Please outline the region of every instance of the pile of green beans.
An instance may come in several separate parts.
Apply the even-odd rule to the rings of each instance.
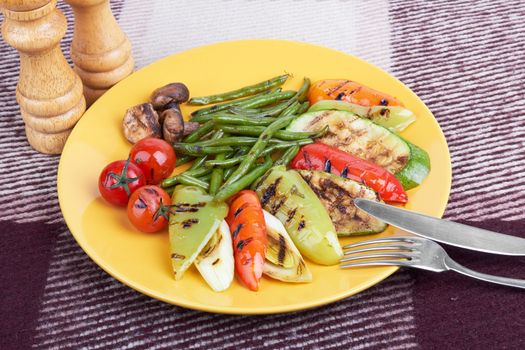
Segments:
[[[200,127],[173,146],[177,154],[177,166],[193,160],[192,166],[184,172],[164,180],[160,185],[171,194],[176,184],[181,184],[197,186],[207,191],[218,201],[224,201],[243,189],[248,187],[273,165],[287,165],[299,151],[300,147],[313,142],[313,139],[323,136],[327,131],[327,127],[317,132],[293,132],[284,130],[292,121],[310,107],[306,97],[311,81],[306,77],[297,91],[283,91],[278,87],[284,84],[290,75],[284,74],[256,84],[221,94],[192,98],[188,104],[195,105],[217,104],[199,109],[192,113],[191,121],[200,122]]]

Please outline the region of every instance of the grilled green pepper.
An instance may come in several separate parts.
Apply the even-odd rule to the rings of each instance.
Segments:
[[[291,170],[287,172],[284,166],[277,166],[272,168],[260,179],[255,183],[254,188],[260,198],[263,208],[275,216],[282,222],[301,254],[318,264],[331,265],[337,264],[342,255],[342,250],[338,240],[335,228],[324,206],[298,172]]]
[[[172,201],[172,214],[169,221],[169,230],[172,265],[176,280],[181,279],[184,273],[208,242],[210,238],[217,230],[221,222],[228,213],[228,206],[222,202],[212,202],[213,197],[207,194],[200,187],[178,185],[173,192]]]

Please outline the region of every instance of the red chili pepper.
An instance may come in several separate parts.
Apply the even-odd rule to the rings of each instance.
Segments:
[[[385,202],[392,202],[405,203],[409,200],[407,195],[398,179],[391,173],[379,166],[368,161],[354,156],[331,146],[320,143],[316,143],[303,146],[291,163],[291,168],[298,169],[323,170],[341,176],[350,178],[363,183],[376,191]]]
[[[257,291],[263,272],[263,266],[265,261],[267,241],[267,236],[265,220],[261,205],[257,195],[254,191],[248,190],[243,190],[233,197],[231,201],[228,215],[226,219],[232,234],[236,270],[240,279],[250,290]]]

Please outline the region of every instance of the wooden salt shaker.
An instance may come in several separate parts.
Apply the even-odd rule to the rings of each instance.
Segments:
[[[67,63],[59,46],[60,41],[65,33],[67,25],[66,20],[62,13],[56,9],[56,0],[1,0],[0,3],[5,19],[2,29],[3,37],[7,43],[18,50],[20,55],[20,74],[16,92],[16,97],[25,125],[28,140],[32,147],[41,153],[56,154],[61,153],[66,140],[73,127],[80,118],[85,110],[85,100],[82,93],[82,82]]]
[[[75,66],[75,70],[82,80],[84,85],[84,93],[88,106],[92,103],[109,88],[130,74],[134,67],[134,61],[131,52],[131,46],[130,42],[119,26],[111,11],[108,0],[64,0],[73,7],[75,19],[74,36],[71,47],[71,56]]]

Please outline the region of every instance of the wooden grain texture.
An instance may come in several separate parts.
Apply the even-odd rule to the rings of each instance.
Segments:
[[[73,127],[82,115],[86,107],[85,100],[82,94],[82,83],[80,79],[69,66],[60,48],[59,43],[65,32],[67,24],[64,16],[56,7],[56,0],[5,0],[0,3],[5,19],[2,29],[3,37],[7,43],[18,50],[20,55],[20,74],[16,92],[16,97],[24,121],[28,140],[32,147],[40,152],[50,154],[57,154],[61,153],[66,140]]]
[[[130,74],[134,68],[134,62],[131,52],[131,44],[127,37],[120,28],[110,9],[109,0],[65,0],[73,8],[75,20],[73,41],[71,47],[71,56],[75,66],[75,70],[82,80],[84,87],[84,95],[88,105],[92,104],[96,99],[112,86]]]

